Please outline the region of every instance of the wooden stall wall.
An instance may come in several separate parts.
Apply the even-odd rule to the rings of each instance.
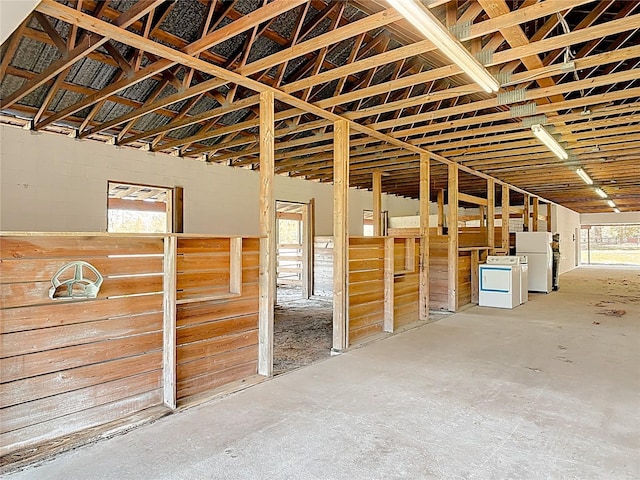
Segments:
[[[385,256],[384,237],[350,237],[349,242],[348,296],[349,328],[349,340],[350,344],[356,343],[367,337],[382,332],[384,327],[384,260]]]
[[[158,237],[68,236],[0,236],[0,353],[0,455],[38,443],[121,418],[151,406],[162,404],[163,291],[163,239]],[[87,261],[103,275],[104,281],[96,299],[78,300],[50,299],[48,295],[52,278],[61,267],[73,261]]]
[[[448,310],[448,239],[447,235],[437,235],[437,228],[430,228],[429,243],[429,308],[432,310]],[[389,236],[400,237],[419,237],[419,229],[415,228],[389,228],[388,231]]]
[[[420,245],[419,238],[394,238],[394,284],[393,288],[394,298],[393,304],[394,308],[394,330],[404,325],[415,322],[419,319],[419,264],[420,254],[419,249]]]
[[[259,238],[241,238],[241,287],[239,293],[229,293],[230,278],[231,246],[232,238],[178,238],[177,251],[177,284],[176,349],[177,366],[176,371],[177,398],[179,402],[186,398],[256,374],[258,355],[258,300]]]
[[[458,272],[457,309],[462,307],[471,303],[472,297],[471,253],[470,251],[460,251],[458,254]]]
[[[431,229],[429,241],[429,308],[432,310],[448,310],[448,237],[445,235],[438,235],[434,233],[436,229]]]
[[[314,238],[313,260],[314,264],[313,272],[314,278],[313,287],[314,289],[313,294],[323,296],[331,296],[333,292],[333,237],[322,236],[318,236]]]

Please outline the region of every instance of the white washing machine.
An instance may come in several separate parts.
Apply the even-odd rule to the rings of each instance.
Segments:
[[[514,308],[522,303],[521,288],[521,273],[520,258],[515,256],[488,256],[485,264],[479,265],[479,305],[484,306],[500,308]]]

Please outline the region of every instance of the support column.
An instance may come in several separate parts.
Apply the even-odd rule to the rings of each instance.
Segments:
[[[437,229],[437,235],[443,235],[444,221],[444,190],[440,189],[437,193],[438,220]]]
[[[419,316],[420,320],[427,320],[429,316],[429,216],[430,210],[429,206],[430,196],[430,158],[429,154],[424,153],[420,155],[420,183],[419,187],[420,237],[419,284]]]
[[[261,92],[260,98],[260,231],[259,294],[259,335],[258,374],[271,377],[273,373],[273,339],[274,307],[276,287],[276,245],[275,224],[276,226],[274,191],[274,146],[275,142],[274,129],[274,97],[273,92]]]
[[[382,172],[378,171],[374,171],[373,174],[373,222],[373,232],[374,236],[381,236],[382,234]]]
[[[553,204],[549,203],[547,205],[547,232],[552,232],[552,205]]]
[[[458,282],[458,164],[449,164],[448,169],[448,212],[447,216],[448,236],[448,309],[453,312],[457,310],[458,306],[457,290]]]
[[[491,178],[487,180],[487,243],[490,249],[489,254],[493,254],[495,247],[495,180]]]
[[[525,194],[524,197],[523,219],[523,231],[528,233],[529,229],[530,207],[530,196]]]
[[[334,291],[333,296],[333,345],[332,352],[338,353],[344,351],[348,346],[348,216],[349,155],[349,123],[345,120],[334,121],[334,178],[333,233],[334,237],[333,282]]]
[[[177,363],[176,352],[176,316],[177,278],[176,274],[177,270],[176,264],[177,260],[177,237],[174,235],[164,237],[164,267],[163,292],[163,404],[175,410],[177,403],[176,378],[176,367]]]
[[[508,255],[509,251],[509,226],[510,210],[509,193],[509,189],[508,185],[504,184],[502,186],[502,218],[501,241],[501,247]]]
[[[532,225],[532,231],[537,232],[539,228],[539,198],[534,196],[533,201],[533,209],[532,216],[533,214]]]

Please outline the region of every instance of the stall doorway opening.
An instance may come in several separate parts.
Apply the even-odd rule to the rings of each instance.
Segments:
[[[172,231],[172,208],[173,200],[172,189],[165,187],[132,184],[117,182],[108,182],[107,207],[107,232],[112,233],[168,233]]]
[[[313,363],[330,355],[333,323],[332,297],[313,296],[313,201],[307,204],[283,201],[276,201],[277,264],[276,275],[276,300],[274,320],[274,374],[277,375]]]
[[[623,225],[594,225],[582,226],[580,238],[581,256],[581,265],[625,265],[640,266],[640,224],[625,224]]]

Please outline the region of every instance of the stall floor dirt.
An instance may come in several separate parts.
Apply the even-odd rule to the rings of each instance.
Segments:
[[[274,324],[274,374],[278,375],[313,363],[329,357],[332,341],[332,296],[314,296],[309,299],[303,299],[300,288],[286,286],[278,288]]]

